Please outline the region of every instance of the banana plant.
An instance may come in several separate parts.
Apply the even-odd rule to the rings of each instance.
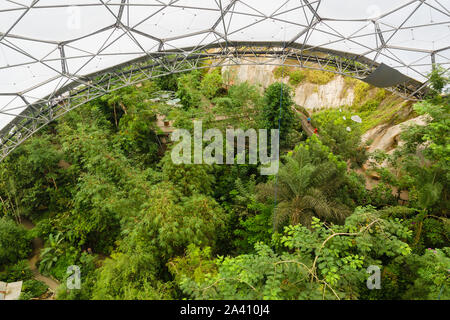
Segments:
[[[55,235],[50,233],[48,241],[50,245],[43,249],[40,254],[41,260],[39,267],[39,272],[45,271],[49,271],[52,267],[57,261],[59,257],[64,251],[59,247],[64,238],[61,232],[59,232]]]

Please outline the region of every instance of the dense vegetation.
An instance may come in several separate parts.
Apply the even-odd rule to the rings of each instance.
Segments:
[[[393,154],[367,154],[360,140],[364,124],[342,120],[342,112],[323,111],[312,119],[320,134],[309,137],[302,131],[298,105],[294,106],[290,86],[274,83],[264,91],[247,83],[226,85],[219,70],[173,75],[115,91],[69,113],[42,130],[3,161],[0,165],[0,281],[25,280],[24,299],[40,296],[46,287],[34,279],[25,260],[31,251],[31,238],[40,236],[45,242],[39,265],[39,272],[62,281],[56,297],[60,299],[445,299],[450,299],[449,274],[450,265],[449,226],[450,137],[449,98],[440,96],[442,78],[433,75],[436,87],[429,99],[414,106],[416,114],[429,114],[427,126],[411,126],[401,135],[404,142]],[[175,127],[193,130],[192,119],[203,119],[203,128],[281,128],[281,163],[278,176],[260,176],[257,165],[174,165],[170,157],[171,144],[164,142],[161,129],[156,126],[156,115],[164,115]],[[365,178],[360,169],[369,158],[382,179],[372,190],[365,189]],[[69,265],[80,265],[82,274],[81,290],[67,290],[65,283]],[[290,71],[290,85],[315,78],[314,83],[326,83],[329,77],[311,71],[299,72]],[[381,291],[366,288],[367,268],[371,264],[381,267]],[[181,106],[169,104],[150,98],[160,90],[176,90]],[[22,219],[31,220],[36,226],[31,232],[18,225]],[[400,191],[409,192],[409,201],[399,204]],[[351,105],[344,113],[374,106]],[[378,166],[386,160],[390,166]]]

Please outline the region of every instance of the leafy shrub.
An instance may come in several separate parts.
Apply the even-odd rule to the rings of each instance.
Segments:
[[[306,75],[300,70],[294,70],[290,72],[289,77],[289,83],[294,86],[296,86],[302,82],[306,77]]]
[[[13,220],[4,217],[0,219],[0,265],[3,265],[15,263],[19,260],[26,258],[30,254],[31,250],[31,243],[27,231],[23,227],[16,224]]]
[[[74,264],[79,266],[82,273],[81,282],[81,289],[73,290],[68,290],[67,285],[67,277],[71,274],[69,274],[64,270],[65,272],[62,278],[61,284],[58,288],[56,294],[56,300],[87,300],[91,298],[94,286],[97,279],[96,268],[97,268],[96,264],[97,256],[83,252],[80,257]]]
[[[47,291],[47,285],[37,280],[33,279],[34,275],[30,268],[28,260],[22,260],[13,265],[6,266],[4,271],[0,272],[0,281],[6,282],[10,283],[11,282],[23,281],[22,288],[22,292],[20,298],[22,300],[27,300],[38,297]]]
[[[180,100],[182,105],[187,109],[194,107],[199,107],[201,100],[201,92],[199,91],[200,83],[200,79],[201,73],[197,71],[193,71],[193,72],[183,75],[178,79],[178,88],[177,95]]]
[[[430,74],[429,77],[433,90],[438,93],[442,92],[443,88],[450,82],[450,80],[447,76],[448,74],[442,66],[438,65],[437,65]]]
[[[34,279],[30,279],[25,281],[24,281],[22,285],[22,290],[20,298],[20,300],[28,300],[32,298],[36,298],[41,296],[42,295],[46,292],[47,292],[48,286],[44,283],[40,281]]]
[[[4,271],[0,272],[0,281],[7,282],[12,282],[31,279],[33,276],[33,274],[30,268],[29,264],[27,260],[21,260],[14,264],[6,266],[5,267]]]
[[[190,251],[185,259],[173,260],[172,270],[178,270],[177,280],[182,290],[190,297],[196,299],[342,299],[357,299],[367,288],[361,287],[367,278],[366,267],[373,264],[380,265],[382,260],[391,261],[396,258],[410,255],[411,249],[405,241],[411,237],[411,231],[402,225],[400,219],[384,219],[371,207],[366,208],[357,208],[353,214],[346,219],[345,225],[326,225],[318,219],[314,219],[310,229],[300,225],[286,227],[281,235],[274,235],[272,246],[278,248],[277,252],[266,244],[260,243],[255,244],[255,252],[234,257],[218,257],[213,265],[209,264],[205,272],[197,276],[203,263],[198,261],[205,257],[209,260],[209,251]],[[194,266],[194,270],[186,268],[185,264]],[[193,260],[191,265],[184,260]]]
[[[290,68],[285,66],[277,66],[273,71],[273,72],[275,79],[280,79],[280,78],[289,76],[290,72]]]
[[[363,102],[367,96],[368,90],[370,89],[370,85],[364,82],[360,81],[358,81],[354,88],[354,96],[353,105],[357,105]]]
[[[78,254],[74,248],[71,250],[67,251],[62,255],[58,258],[54,265],[50,270],[49,274],[60,281],[66,278],[67,268],[72,265],[76,265],[77,259]]]
[[[214,98],[221,88],[223,84],[223,80],[219,69],[215,69],[215,70],[209,73],[207,73],[201,81],[200,86],[200,91],[203,95],[209,99],[210,99]]]
[[[379,106],[380,102],[374,99],[370,99],[364,103],[359,109],[360,112],[368,112],[375,111]]]

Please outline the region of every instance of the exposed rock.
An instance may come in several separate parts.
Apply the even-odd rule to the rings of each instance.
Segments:
[[[324,85],[320,85],[309,83],[302,83],[296,88],[294,100],[298,104],[305,107],[309,111],[321,108],[336,108],[345,105],[351,105],[354,98],[354,92],[352,88],[347,88],[344,77],[337,75],[331,81]]]
[[[225,81],[227,83],[230,85],[246,82],[250,83],[254,85],[261,85],[262,88],[267,88],[271,84],[277,81],[280,81],[280,79],[276,79],[273,72],[276,66],[272,65],[266,65],[251,65],[229,66],[222,67],[222,74]],[[287,83],[287,76],[284,82]],[[259,59],[262,61],[265,59]]]
[[[428,116],[424,115],[406,121],[394,126],[390,126],[387,124],[377,126],[367,131],[362,137],[362,143],[371,143],[366,150],[370,153],[379,150],[384,152],[389,155],[393,154],[397,147],[401,146],[404,142],[400,140],[400,135],[405,128],[414,124],[419,125],[426,125]],[[379,177],[371,174],[370,167],[375,164],[374,160],[369,159],[362,167],[368,173],[368,177],[375,180],[379,180]],[[385,168],[389,166],[388,160],[386,160],[378,166]]]
[[[421,116],[414,118],[396,125],[392,126],[385,124],[380,125],[373,128],[367,131],[362,137],[362,143],[370,142],[367,152],[373,152],[377,150],[381,150],[387,152],[391,152],[398,146],[402,144],[400,140],[400,135],[404,128],[414,124],[421,125],[426,125],[427,121],[427,116]]]

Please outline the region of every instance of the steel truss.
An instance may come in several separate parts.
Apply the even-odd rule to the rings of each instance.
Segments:
[[[356,18],[347,18],[346,12],[333,12],[327,9],[338,1],[331,0],[196,0],[76,0],[59,2],[42,0],[5,0],[0,5],[0,117],[13,118],[8,124],[0,123],[0,161],[41,128],[69,111],[110,92],[150,79],[197,69],[241,65],[266,65],[298,67],[322,70],[362,80],[369,76],[384,62],[391,64],[393,68],[413,74],[416,79],[410,78],[395,87],[385,88],[407,99],[421,100],[427,92],[427,74],[439,63],[446,72],[450,69],[450,47],[447,40],[450,35],[450,12],[447,0],[393,0],[384,11],[380,10],[373,15],[366,12],[379,8],[372,1],[354,0],[341,1],[339,11],[352,10],[362,6],[363,13]],[[100,16],[91,18],[99,21],[95,28],[88,28],[74,36],[64,28],[63,11],[75,8],[82,10],[94,10]],[[61,34],[45,28],[52,16],[46,14],[56,11],[61,19],[53,28],[66,30]],[[112,58],[113,62],[101,68],[94,65],[101,59]],[[14,74],[20,74],[22,83],[15,83]],[[34,79],[25,79],[29,72]],[[126,52],[119,50],[122,44]],[[116,66],[101,70],[110,65]]]
[[[373,72],[378,65],[369,59],[351,54],[327,49],[312,48],[294,43],[288,44],[277,42],[268,42],[262,43],[248,42],[224,43],[205,46],[201,49],[191,48],[154,53],[114,67],[103,71],[82,77],[78,83],[71,83],[52,94],[29,106],[4,128],[0,132],[0,161],[4,158],[41,128],[72,110],[106,94],[128,86],[135,85],[143,81],[178,73],[207,68],[243,65],[267,65],[306,68],[330,72],[358,79],[363,79]],[[413,78],[404,84],[386,89],[399,95],[406,99],[416,100],[421,99],[426,92],[426,86]],[[2,110],[0,113],[9,114],[8,110]]]

